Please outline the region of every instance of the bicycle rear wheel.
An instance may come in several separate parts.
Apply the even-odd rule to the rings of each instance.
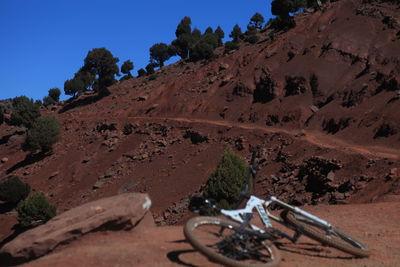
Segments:
[[[284,211],[282,214],[283,219],[290,224],[296,227],[296,228],[300,228],[302,233],[315,240],[321,243],[338,249],[353,255],[357,257],[368,257],[370,253],[369,249],[363,244],[352,237],[342,232],[334,227],[327,232],[322,226],[311,219],[294,212],[290,211]]]
[[[273,243],[268,240],[263,239],[257,236],[252,230],[238,231],[240,226],[238,223],[225,219],[214,217],[199,216],[191,219],[184,225],[184,235],[193,247],[209,258],[224,265],[238,267],[270,267],[277,266],[280,262],[281,258],[278,250]]]

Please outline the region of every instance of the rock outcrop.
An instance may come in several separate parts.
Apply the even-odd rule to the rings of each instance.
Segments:
[[[1,248],[0,253],[0,262],[3,264],[16,264],[45,255],[51,251],[60,244],[77,238],[80,236],[92,231],[107,230],[127,230],[133,228],[141,221],[148,211],[151,205],[151,201],[147,194],[127,193],[91,202],[65,212],[53,218],[45,224],[25,232]]]

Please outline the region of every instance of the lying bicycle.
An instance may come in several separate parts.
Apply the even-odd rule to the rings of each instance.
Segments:
[[[288,204],[272,196],[267,200],[262,199],[242,193],[242,197],[249,199],[244,209],[230,210],[219,209],[211,200],[198,196],[191,199],[198,204],[191,208],[194,213],[205,207],[219,213],[231,219],[227,219],[216,217],[198,216],[191,219],[184,225],[184,235],[193,247],[212,260],[228,266],[245,267],[255,266],[268,267],[280,265],[281,257],[279,251],[274,244],[274,241],[285,238],[295,244],[302,234],[303,234],[321,243],[343,251],[358,257],[369,257],[370,251],[365,245],[334,227],[332,224],[313,215],[299,208]],[[291,236],[273,227],[270,219],[278,222],[294,231],[295,235]],[[262,229],[250,223],[254,217],[253,213],[255,209],[265,227]],[[279,216],[273,215],[269,210],[274,204],[284,209]],[[251,164],[250,168],[254,179],[258,169]],[[251,162],[254,163],[254,153]]]

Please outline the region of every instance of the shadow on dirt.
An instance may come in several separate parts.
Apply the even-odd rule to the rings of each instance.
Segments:
[[[186,263],[180,259],[180,256],[181,254],[192,253],[196,252],[196,250],[190,249],[188,250],[180,250],[172,251],[168,253],[166,255],[168,259],[172,262],[183,266],[194,267],[198,267],[197,265],[189,264],[191,263]]]
[[[8,174],[9,174],[18,169],[32,164],[42,160],[46,157],[49,156],[49,153],[44,153],[40,152],[42,153],[30,154],[28,154],[25,158],[25,159],[17,163],[11,167],[5,172]]]
[[[95,95],[84,97],[86,98],[76,99],[78,100],[73,99],[69,100],[65,106],[59,111],[60,114],[68,111],[77,107],[89,105],[94,103],[109,95],[109,93],[107,94]]]
[[[0,140],[0,145],[6,144],[9,140],[13,134],[11,134],[9,135],[3,136]]]
[[[30,229],[28,228],[24,228],[19,225],[20,224],[15,224],[12,228],[12,229],[14,232],[2,240],[0,242],[0,248],[17,237],[17,236],[26,231]]]
[[[343,256],[337,253],[332,253],[331,249],[327,247],[325,247],[319,244],[309,243],[295,243],[297,244],[289,243],[275,243],[275,244],[280,250],[291,253],[300,254],[300,255],[314,257],[332,259],[353,259],[353,257],[349,256]]]
[[[14,208],[15,208],[15,204],[11,203],[0,203],[0,214],[3,214],[9,212]]]

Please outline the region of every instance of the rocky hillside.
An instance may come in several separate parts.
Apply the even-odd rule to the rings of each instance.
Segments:
[[[400,127],[399,123],[400,75],[400,7],[387,4],[365,4],[357,0],[343,0],[325,5],[322,10],[312,13],[303,12],[295,16],[297,27],[286,32],[277,32],[267,29],[260,33],[260,41],[253,45],[242,43],[240,50],[225,55],[220,50],[218,58],[210,62],[178,62],[157,71],[155,76],[130,79],[109,88],[111,95],[100,99],[90,93],[42,112],[57,115],[62,123],[62,140],[54,146],[54,154],[43,158],[30,157],[19,149],[25,136],[21,129],[0,124],[0,177],[15,174],[21,176],[36,191],[44,191],[60,213],[89,201],[126,192],[147,192],[153,200],[152,212],[157,224],[180,224],[187,216],[188,196],[199,190],[217,164],[225,147],[230,146],[248,160],[250,148],[256,148],[262,169],[256,183],[255,193],[262,197],[273,194],[296,205],[311,204],[364,203],[382,200],[393,194],[400,194],[399,170]],[[15,211],[0,214],[0,241],[9,236],[15,223]]]

